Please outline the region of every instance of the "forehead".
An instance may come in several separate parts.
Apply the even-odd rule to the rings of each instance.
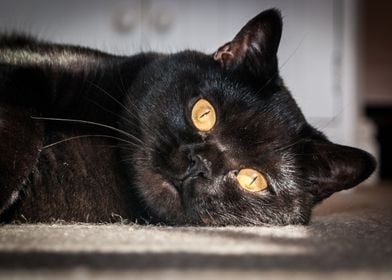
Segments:
[[[209,56],[201,53],[188,51],[172,55],[166,56],[154,63],[143,78],[148,87],[144,99],[145,103],[161,110],[166,110],[164,115],[175,115],[179,113],[185,113],[186,109],[199,98],[206,98],[216,107],[218,114],[227,113],[226,118],[237,116],[236,120],[240,121],[240,116],[244,119],[256,120],[262,118],[266,121],[273,121],[276,126],[300,126],[306,122],[300,110],[285,87],[281,85],[281,81],[278,77],[280,85],[272,83],[265,85],[250,85],[245,81],[234,78],[232,74],[225,71]]]
[[[188,56],[180,55],[166,58],[159,61],[152,66],[150,71],[146,71],[143,79],[147,79],[147,95],[153,98],[162,97],[169,102],[176,102],[183,101],[187,102],[191,99],[197,97],[208,97],[219,103],[226,98],[228,102],[232,97],[238,100],[242,97],[240,93],[251,92],[250,88],[248,88],[246,84],[231,78],[229,74],[222,70],[220,66],[211,58],[205,55],[201,54],[197,56]]]

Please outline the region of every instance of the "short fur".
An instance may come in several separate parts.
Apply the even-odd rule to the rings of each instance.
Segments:
[[[309,125],[279,75],[277,54],[282,28],[280,12],[267,9],[245,25],[233,40],[223,45],[212,55],[189,50],[173,54],[143,53],[129,57],[116,56],[80,47],[45,43],[29,37],[2,35],[0,42],[0,221],[48,222],[54,220],[93,222],[108,222],[122,219],[173,224],[225,225],[295,224],[308,222],[314,205],[335,192],[355,186],[369,176],[376,166],[372,156],[361,150],[331,143],[323,134]],[[217,123],[211,132],[201,134],[192,124],[190,114],[192,106],[200,98],[208,99],[217,112]],[[235,179],[236,172],[245,166],[259,170],[266,176],[269,186],[264,192],[252,193],[241,189]],[[196,173],[189,174],[195,158],[201,159]]]

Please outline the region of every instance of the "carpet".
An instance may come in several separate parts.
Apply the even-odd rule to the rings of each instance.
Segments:
[[[315,209],[311,223],[307,226],[261,227],[174,227],[113,224],[107,225],[77,224],[38,224],[6,225],[0,226],[0,279],[175,279],[216,279],[222,277],[226,279],[316,279],[392,279],[392,186],[364,186],[332,196]]]

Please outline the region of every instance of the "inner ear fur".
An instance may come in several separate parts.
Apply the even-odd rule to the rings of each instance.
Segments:
[[[214,59],[219,62],[224,69],[229,70],[235,70],[239,69],[244,70],[257,77],[268,75],[278,71],[277,54],[282,32],[282,20],[281,13],[275,9],[270,9],[261,13],[249,21],[238,33],[233,40],[220,47],[214,54]]]

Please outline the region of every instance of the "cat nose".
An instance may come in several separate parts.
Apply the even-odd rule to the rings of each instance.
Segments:
[[[210,178],[211,176],[211,162],[210,162],[199,155],[198,155],[193,154],[189,156],[190,163],[189,161],[189,166],[186,172],[185,177],[186,178],[195,178],[199,177],[206,178]]]

